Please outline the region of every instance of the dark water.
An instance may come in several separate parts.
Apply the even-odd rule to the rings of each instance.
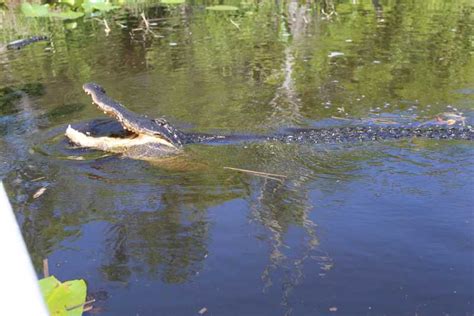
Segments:
[[[195,315],[204,307],[209,315],[470,315],[474,314],[473,144],[467,141],[410,140],[325,146],[255,142],[217,145],[189,145],[184,155],[156,162],[138,161],[70,147],[62,135],[68,123],[101,117],[81,90],[82,82],[95,81],[104,86],[109,94],[133,110],[153,116],[165,116],[181,128],[200,132],[269,133],[288,127],[304,127],[344,123],[345,119],[425,121],[443,112],[457,112],[472,122],[474,95],[473,6],[469,1],[338,1],[331,17],[320,12],[331,12],[331,4],[242,3],[237,13],[206,11],[201,3],[175,7],[132,5],[107,18],[113,30],[106,36],[103,25],[93,18],[70,23],[1,18],[4,43],[20,35],[49,34],[53,43],[37,43],[19,51],[0,52],[0,177],[4,180],[38,272],[43,258],[49,258],[51,272],[61,280],[85,278],[92,292],[108,293],[106,299],[97,303],[101,315]],[[234,167],[285,175],[287,180],[277,181],[223,168]],[[139,26],[142,10],[153,20],[152,33],[136,32],[132,40],[130,30]],[[47,192],[35,200],[32,195],[44,186]]]

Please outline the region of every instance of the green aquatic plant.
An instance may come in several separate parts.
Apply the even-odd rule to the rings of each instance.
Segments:
[[[160,2],[163,4],[171,4],[169,5],[177,4],[181,4],[185,3],[185,0],[161,0]]]
[[[83,2],[82,2],[81,6],[86,13],[90,13],[94,11],[105,12],[111,11],[120,8],[120,6],[111,4],[112,3],[102,0],[87,0]]]
[[[239,10],[239,8],[234,6],[226,5],[213,5],[215,6],[210,6],[206,7],[206,10],[219,11],[235,11]]]
[[[79,316],[83,313],[86,302],[87,286],[84,280],[72,280],[64,282],[60,282],[53,275],[39,280],[40,289],[48,309],[51,315],[66,316]]]
[[[66,20],[73,20],[81,17],[85,14],[91,14],[94,12],[108,12],[120,8],[120,6],[112,4],[111,2],[104,0],[59,0],[56,2],[52,2],[52,4],[33,4],[25,2],[21,4],[20,9],[24,16],[38,18],[44,17],[51,18],[56,18]]]
[[[49,15],[50,13],[48,4],[41,5],[32,3],[34,4],[26,3],[26,2],[21,4],[21,11],[25,16],[30,17],[45,17]]]
[[[81,17],[85,14],[82,12],[73,11],[69,9],[62,11],[54,11],[50,10],[50,7],[47,3],[42,5],[38,4],[22,3],[20,8],[22,13],[27,17],[46,17],[57,18],[65,20],[69,20],[76,19]]]

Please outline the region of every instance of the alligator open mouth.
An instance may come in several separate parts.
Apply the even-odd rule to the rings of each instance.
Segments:
[[[74,143],[79,146],[117,153],[130,154],[137,155],[137,153],[145,155],[153,155],[153,156],[179,151],[182,147],[184,138],[184,134],[175,128],[163,119],[151,119],[145,116],[134,113],[118,102],[110,98],[105,91],[100,85],[93,83],[87,83],[83,85],[84,92],[91,96],[94,104],[107,115],[112,117],[120,123],[123,128],[128,131],[125,137],[113,137],[107,136],[95,137],[79,131],[68,125],[66,132],[66,136]]]

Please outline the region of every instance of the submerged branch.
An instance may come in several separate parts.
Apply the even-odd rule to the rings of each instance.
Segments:
[[[237,171],[246,173],[261,177],[278,181],[283,182],[287,177],[288,176],[278,174],[274,174],[270,173],[262,172],[251,170],[238,168],[230,167],[222,167],[225,169]]]

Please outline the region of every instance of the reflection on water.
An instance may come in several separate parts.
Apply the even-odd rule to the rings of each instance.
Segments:
[[[276,142],[251,142],[187,146],[183,155],[151,163],[72,147],[62,136],[68,123],[88,124],[101,116],[81,90],[83,82],[95,81],[134,111],[167,118],[184,129],[201,132],[268,133],[285,128],[348,123],[362,117],[361,124],[377,121],[424,121],[444,111],[460,113],[472,121],[472,92],[474,69],[472,55],[472,7],[467,0],[453,3],[431,0],[428,5],[409,1],[322,1],[315,4],[292,2],[241,3],[241,10],[233,13],[204,11],[200,4],[171,7],[130,5],[115,17],[126,29],[116,26],[107,36],[96,19],[78,21],[73,30],[68,22],[26,21],[23,27],[52,34],[52,50],[39,43],[16,52],[0,52],[0,178],[4,178],[35,265],[39,268],[42,259],[48,257],[60,279],[86,278],[92,290],[105,290],[110,294],[102,314],[115,315],[194,314],[205,306],[209,314],[228,315],[326,314],[335,308],[343,315],[374,314],[467,314],[472,312],[472,203],[473,149],[471,143],[417,139],[376,143],[335,145],[283,144]],[[129,32],[139,26],[142,9],[151,20],[154,35]],[[284,182],[223,168],[232,167],[284,175]],[[104,119],[93,121],[97,134],[117,129],[117,125]],[[0,20],[5,43],[11,34],[4,19]],[[47,188],[41,198],[32,197],[41,188]]]

